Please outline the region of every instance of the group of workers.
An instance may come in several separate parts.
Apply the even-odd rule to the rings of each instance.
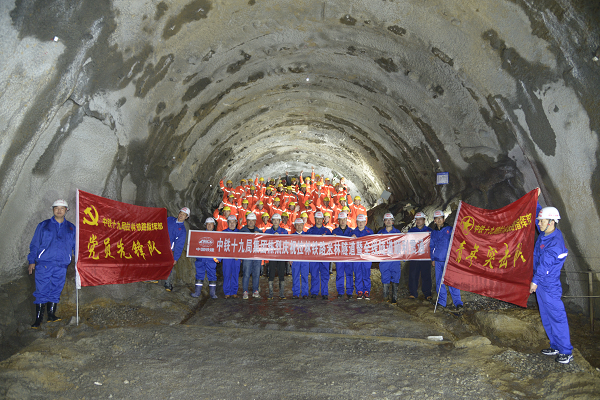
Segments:
[[[333,235],[351,237],[360,237],[375,234],[367,225],[366,210],[354,201],[354,210],[345,206],[347,191],[342,182],[331,188],[341,196],[332,195],[326,179],[312,183],[315,177],[314,170],[311,179],[299,185],[304,200],[306,216],[298,215],[295,204],[300,198],[292,185],[291,196],[272,195],[273,189],[267,186],[250,186],[248,194],[239,188],[233,189],[229,181],[224,187],[224,201],[235,191],[231,204],[235,206],[235,214],[221,206],[222,213],[205,219],[206,230],[270,234]],[[541,352],[547,355],[557,355],[556,362],[568,363],[573,359],[566,312],[561,297],[562,291],[559,276],[567,254],[562,234],[557,226],[560,215],[554,207],[541,208],[538,204],[538,230],[540,234],[536,242],[534,252],[534,274],[530,288],[537,296],[542,323],[550,340],[550,348]],[[53,216],[37,225],[28,256],[28,273],[35,273],[35,320],[31,328],[39,328],[47,310],[48,322],[60,321],[56,311],[65,282],[67,268],[75,250],[75,226],[65,218],[68,208],[66,200],[57,200],[52,205]],[[442,282],[443,267],[450,243],[452,228],[446,224],[444,212],[438,209],[434,214],[434,229],[425,226],[426,216],[422,211],[414,215],[415,225],[408,232],[431,232],[431,261],[411,261],[409,277],[409,298],[416,298],[418,279],[422,280],[422,292],[427,299],[431,299],[431,265],[435,266],[436,284],[439,305],[446,307],[446,289]],[[311,278],[310,296],[316,299],[320,292],[322,299],[329,299],[328,287],[330,271],[329,262],[290,262],[292,271],[293,298],[309,299],[309,274]],[[355,291],[357,299],[370,299],[371,285],[371,262],[336,262],[336,289],[338,298],[352,299]],[[252,297],[259,298],[260,260],[222,259],[224,298],[238,298],[240,263],[243,269],[242,289],[244,300],[249,298],[249,280],[252,276]],[[184,222],[190,215],[190,209],[184,206],[175,217],[169,217],[167,223],[175,265],[184,249],[187,233]],[[216,299],[216,264],[220,261],[213,258],[195,258],[196,282],[193,297],[200,297],[204,280],[208,279],[211,298]],[[400,277],[400,261],[380,262],[383,296],[386,300],[391,294],[391,302],[397,302]],[[277,273],[279,279],[279,299],[285,299],[284,287],[287,262],[274,260],[268,263],[268,299],[274,299],[274,280]],[[248,197],[253,197],[253,206],[267,206],[267,217],[268,225],[260,226],[254,208],[248,211]],[[394,216],[387,212],[383,218],[384,226],[377,234],[390,234],[401,233],[394,226]],[[283,196],[285,204],[294,209],[285,224],[280,205],[274,196]],[[463,308],[459,289],[448,287],[455,308]],[[172,272],[164,285],[167,290],[173,290]],[[221,217],[225,219],[226,226],[218,225]],[[239,226],[241,215],[244,219],[243,226]],[[309,215],[306,211],[308,207],[313,212]],[[350,226],[351,217],[356,226]]]

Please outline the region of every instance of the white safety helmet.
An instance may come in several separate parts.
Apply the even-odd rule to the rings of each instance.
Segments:
[[[227,221],[237,221],[237,217],[234,215],[229,215],[227,219]]]
[[[414,217],[415,221],[417,218],[421,218],[426,219],[426,214],[422,212],[417,212]]]
[[[323,219],[324,218],[324,214],[323,213],[319,211],[320,212],[316,212],[314,216],[314,218],[319,218]]]
[[[214,218],[210,217],[208,217],[205,221],[204,225],[206,225],[210,223],[215,224],[215,222]]]
[[[68,209],[68,205],[67,201],[62,199],[58,199],[52,204],[52,208],[59,206],[62,206]]]
[[[304,220],[301,218],[297,218],[294,222],[294,224],[304,224]]]
[[[433,215],[434,217],[435,218],[440,217],[445,218],[445,215],[443,211],[441,210],[436,210]]]
[[[247,221],[251,221],[249,220],[255,221],[257,220],[256,215],[253,213],[251,213],[246,216]]]
[[[554,220],[557,224],[559,219],[561,218],[558,210],[554,207],[545,207],[540,210],[540,211],[536,219],[538,220],[543,219]]]
[[[395,219],[392,213],[387,213],[385,214],[384,214],[383,218],[384,222],[386,219],[389,219],[394,220]]]
[[[276,219],[281,220],[281,215],[277,213],[276,213],[272,215],[271,220],[272,220]]]
[[[338,215],[338,219],[342,219],[347,218],[347,213],[345,212],[340,212]]]
[[[359,222],[366,222],[367,220],[367,216],[363,214],[359,214],[356,219]]]
[[[179,212],[183,212],[187,214],[189,217],[190,215],[190,209],[188,207],[184,207],[180,209]]]

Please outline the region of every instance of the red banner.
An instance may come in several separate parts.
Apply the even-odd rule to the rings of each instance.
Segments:
[[[292,235],[285,234],[281,235],[206,231],[190,231],[188,238],[187,257],[203,257],[272,260],[330,262],[371,261],[375,262],[409,260],[430,260],[429,244],[431,239],[429,233],[418,233],[379,235],[372,235],[359,238],[351,238],[339,236]]]
[[[174,261],[170,246],[167,222],[167,211],[163,208],[153,208],[136,206],[108,199],[78,190],[77,197],[77,260],[78,286],[94,286],[108,284],[119,284],[150,280],[166,279],[171,271]]]
[[[448,254],[444,280],[445,284],[463,290],[491,297],[525,307],[529,296],[529,285],[533,275],[533,255],[535,232],[537,197],[537,188],[506,207],[496,210],[485,210],[461,202],[453,231],[452,244]]]

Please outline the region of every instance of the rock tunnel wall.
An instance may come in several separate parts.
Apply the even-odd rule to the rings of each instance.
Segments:
[[[126,202],[167,208],[173,214],[184,204],[193,209],[189,227],[196,229],[218,202],[217,184],[223,175],[235,180],[256,176],[272,177],[315,169],[330,176],[346,178],[355,194],[360,194],[368,205],[374,205],[384,189],[392,193],[390,203],[447,208],[461,199],[479,207],[500,208],[538,186],[543,187],[542,203],[560,208],[563,218],[560,225],[571,249],[568,270],[599,270],[600,202],[598,151],[600,68],[599,7],[596,1],[454,0],[351,0],[307,1],[268,0],[81,1],[6,0],[0,6],[0,94],[0,226],[0,284],[24,277],[29,242],[37,222],[51,216],[50,205],[56,198],[65,198],[73,205],[77,188]],[[435,187],[435,175],[442,171],[450,172],[450,185]],[[582,293],[580,286],[570,285],[574,293]]]

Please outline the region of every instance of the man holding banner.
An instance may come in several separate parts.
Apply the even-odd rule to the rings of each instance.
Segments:
[[[181,255],[186,243],[187,231],[184,224],[184,221],[189,218],[190,210],[188,207],[183,207],[179,212],[177,218],[173,217],[168,217],[167,220],[168,232],[174,259],[173,266],[176,264]],[[167,291],[172,291],[174,287],[172,283],[175,271],[173,267],[167,280],[164,285]]]
[[[435,210],[434,215],[435,228],[431,233],[431,257],[433,266],[435,266],[436,282],[436,289],[438,292],[438,302],[442,307],[446,307],[447,295],[446,288],[442,281],[444,271],[444,267],[452,237],[452,228],[445,223],[445,216],[442,210]],[[460,290],[452,286],[448,286],[454,305],[457,309],[463,308],[463,303],[461,299]]]
[[[556,226],[560,218],[560,214],[556,208],[550,207],[541,208],[538,203],[538,215],[537,215],[539,235],[534,248],[534,275],[530,285],[530,293],[536,293],[541,320],[550,342],[550,348],[542,350],[542,354],[551,356],[557,355],[555,360],[560,363],[567,364],[573,359],[567,315],[561,298],[562,294],[562,288],[560,280],[560,272],[568,254],[561,231]]]

